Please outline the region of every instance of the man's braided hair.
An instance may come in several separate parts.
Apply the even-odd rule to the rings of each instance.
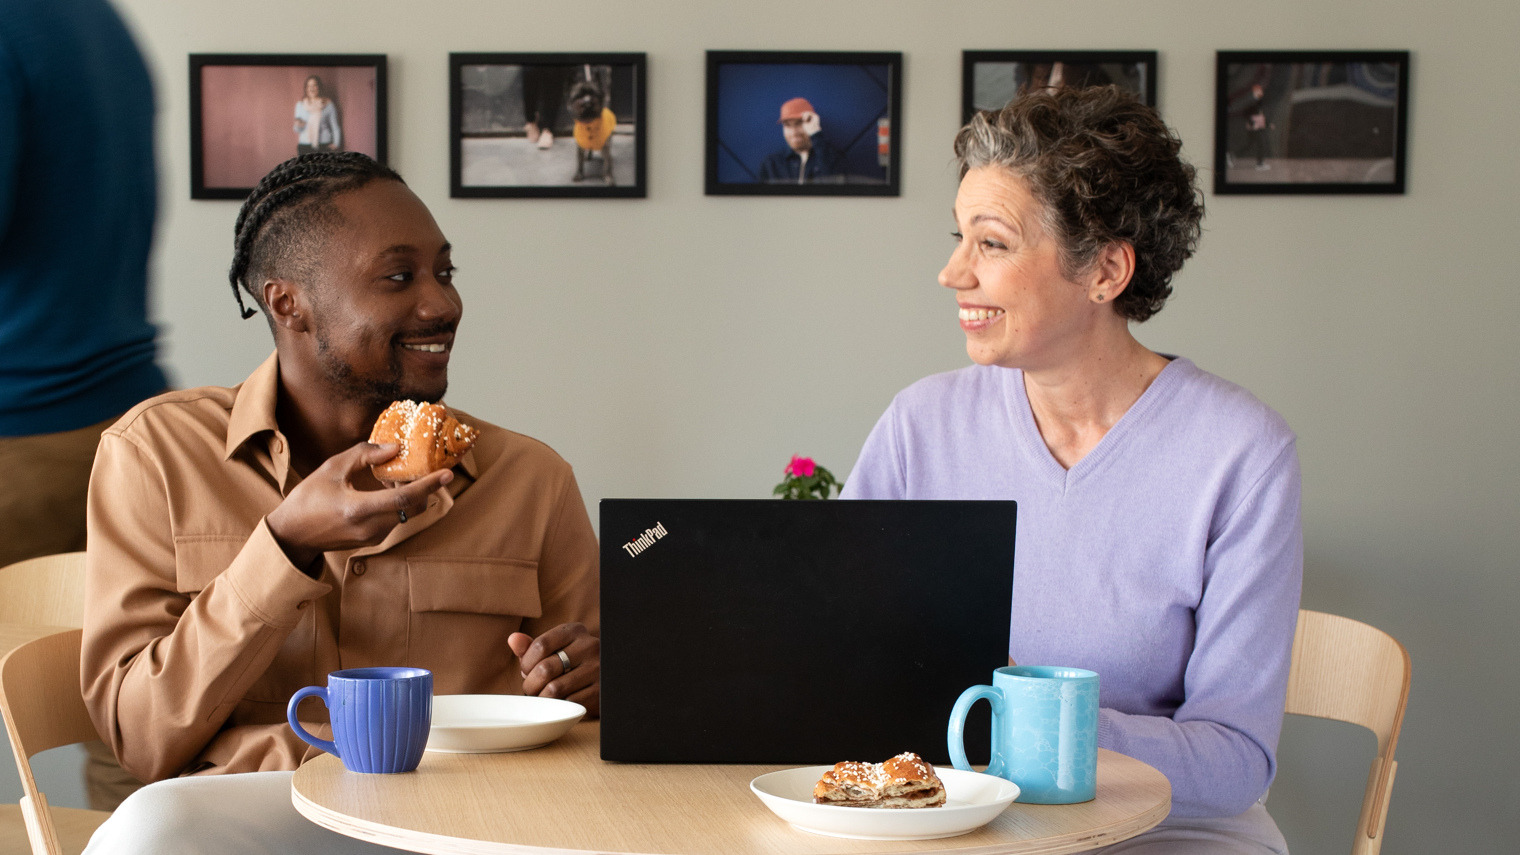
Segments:
[[[399,174],[362,153],[322,151],[304,154],[281,163],[261,179],[243,204],[236,219],[234,254],[228,277],[244,320],[256,314],[243,303],[242,287],[268,316],[259,285],[270,276],[308,273],[306,264],[326,230],[339,219],[331,200],[340,193],[359,188],[378,178],[403,182]]]

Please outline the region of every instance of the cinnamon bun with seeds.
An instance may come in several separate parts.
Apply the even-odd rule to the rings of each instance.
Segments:
[[[406,400],[393,403],[378,418],[369,439],[370,443],[393,443],[401,446],[394,458],[370,468],[378,480],[389,482],[411,482],[440,469],[452,468],[478,437],[478,429],[457,421],[442,404],[421,403]]]
[[[826,772],[815,786],[813,801],[818,804],[870,808],[918,808],[943,806],[947,800],[943,784],[930,764],[917,754],[905,752],[878,764],[850,761],[839,762]]]

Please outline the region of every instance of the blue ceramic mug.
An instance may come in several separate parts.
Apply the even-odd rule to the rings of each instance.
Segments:
[[[1067,804],[1093,800],[1096,792],[1097,740],[1099,678],[1096,672],[1077,668],[1044,666],[1010,666],[995,670],[992,685],[973,686],[961,694],[951,713],[947,735],[948,747],[955,769],[972,771],[964,750],[964,726],[967,713],[977,700],[988,699],[992,709],[991,761],[985,772],[1011,781],[1021,788],[1017,802],[1041,804]]]
[[[434,676],[427,669],[404,667],[370,667],[330,672],[327,686],[308,686],[297,691],[287,704],[287,721],[295,733],[306,742],[341,759],[348,770],[366,773],[395,773],[411,771],[418,766],[430,733]],[[328,708],[334,740],[323,740],[309,733],[296,718],[297,706],[307,697],[320,697]]]

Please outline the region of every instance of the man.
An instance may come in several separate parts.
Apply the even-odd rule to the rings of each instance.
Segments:
[[[0,5],[0,354],[0,468],[7,488],[0,496],[0,566],[38,556],[85,549],[85,492],[101,431],[131,406],[167,388],[166,376],[156,361],[156,330],[147,318],[147,267],[156,207],[153,89],[148,70],[123,21],[105,0],[8,0]],[[89,746],[86,786],[91,808],[110,810],[137,787],[98,742]]]
[[[128,770],[153,784],[128,799],[91,842],[91,851],[182,851],[190,838],[219,853],[345,849],[350,843],[303,820],[289,804],[289,772],[314,753],[285,723],[285,704],[294,691],[340,668],[401,664],[431,669],[437,694],[520,692],[577,701],[595,715],[599,707],[598,547],[570,467],[543,444],[453,411],[481,434],[457,465],[405,485],[383,487],[369,470],[398,451],[366,442],[376,416],[395,399],[442,399],[462,304],[453,282],[450,246],[426,208],[394,172],[355,152],[321,152],[289,160],[261,180],[239,213],[231,280],[251,294],[274,332],[276,352],[240,386],[165,394],[136,407],[104,434],[92,477],[82,678],[84,697],[98,728]],[[327,724],[321,707],[300,710],[312,729]]]
[[[807,98],[797,97],[785,102],[781,107],[779,120],[788,149],[769,154],[759,168],[759,180],[764,183],[790,183],[801,184],[818,183],[819,179],[837,178],[844,173],[843,154],[824,138],[821,132],[821,119]]]

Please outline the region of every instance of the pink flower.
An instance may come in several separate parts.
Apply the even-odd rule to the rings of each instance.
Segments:
[[[794,455],[785,470],[786,474],[792,475],[798,477],[811,477],[815,472],[815,463],[811,458],[798,456]]]

